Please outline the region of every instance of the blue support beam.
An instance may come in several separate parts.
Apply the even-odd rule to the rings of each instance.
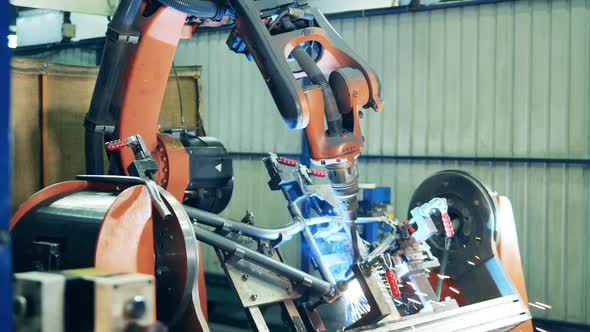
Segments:
[[[5,331],[12,331],[12,276],[11,249],[9,229],[10,211],[11,169],[11,158],[10,111],[10,51],[8,48],[8,40],[10,16],[11,12],[9,6],[8,1],[0,1],[0,119],[0,174],[2,174],[4,180],[0,182],[0,330]]]

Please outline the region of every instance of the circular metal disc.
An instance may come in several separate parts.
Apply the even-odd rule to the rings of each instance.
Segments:
[[[201,311],[200,307],[193,305],[192,293],[197,279],[198,260],[195,235],[190,219],[178,201],[168,192],[160,188],[160,193],[173,216],[165,220],[158,217],[154,213],[154,243],[156,255],[156,280],[157,318],[173,330],[175,326],[182,326],[187,314],[190,310]]]
[[[467,172],[454,170],[447,170],[436,173],[422,182],[413,194],[408,211],[437,197],[447,198],[448,212],[452,221],[455,234],[452,242],[446,274],[452,278],[457,279],[480,263],[493,256],[492,242],[495,238],[496,205],[490,194],[489,190],[479,181]],[[434,255],[441,259],[444,248],[445,237],[440,214],[436,213],[432,218],[439,231],[427,241]]]

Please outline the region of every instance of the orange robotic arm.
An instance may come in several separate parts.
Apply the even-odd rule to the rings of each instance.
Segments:
[[[119,139],[140,134],[159,167],[155,175],[158,183],[182,202],[187,192],[196,193],[189,186],[195,173],[184,141],[172,136],[159,134],[158,120],[167,80],[177,46],[187,22],[221,19],[227,15],[235,20],[235,28],[228,40],[228,45],[233,51],[246,54],[256,62],[282,117],[289,128],[305,129],[312,159],[316,163],[326,166],[330,182],[339,202],[342,214],[350,221],[356,220],[358,184],[356,159],[363,149],[364,141],[360,130],[358,110],[362,107],[380,111],[383,104],[379,96],[379,82],[373,70],[349,48],[320,12],[307,6],[303,1],[274,1],[230,0],[223,4],[210,1],[163,0],[157,1],[126,0],[121,2],[109,26],[103,59],[90,109],[86,117],[86,161],[88,174],[102,174],[104,137]],[[133,153],[123,150],[110,156],[110,174],[128,175],[128,167],[134,160]]]
[[[154,1],[126,0],[121,3],[109,27],[103,60],[91,106],[86,118],[86,157],[88,174],[103,174],[102,147],[105,135],[109,138],[122,138],[140,134],[160,166],[156,176],[160,184],[181,200],[189,181],[189,162],[181,144],[158,136],[158,120],[168,76],[178,43],[183,34],[186,22],[205,19],[216,20],[229,16],[235,19],[236,27],[227,43],[232,50],[250,55],[255,59],[288,128],[306,129],[312,160],[327,165],[356,160],[364,145],[358,122],[358,108],[363,107],[382,108],[377,77],[370,67],[347,46],[321,13],[297,1],[275,1],[266,9],[264,2],[239,0],[220,5],[210,1],[180,1],[172,0]],[[134,160],[132,152],[124,150],[112,157],[109,173],[114,174],[126,174],[128,165]],[[309,47],[316,47],[319,53],[313,59],[309,54]],[[299,80],[307,76],[312,84],[303,85]],[[293,64],[301,68],[293,70]]]

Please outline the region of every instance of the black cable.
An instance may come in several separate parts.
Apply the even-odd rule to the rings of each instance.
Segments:
[[[185,126],[185,121],[184,114],[182,97],[181,88],[180,84],[179,79],[174,61],[173,60],[172,66],[176,81],[178,92],[180,108],[181,123],[181,127],[184,128]]]
[[[329,83],[315,61],[307,52],[304,48],[299,45],[292,50],[291,54],[305,73],[314,84],[320,86],[324,97],[324,109],[328,130],[328,135],[339,135],[343,132],[342,121],[342,116],[339,110],[331,87]]]
[[[287,10],[282,10],[284,11],[280,12],[276,18],[270,22],[269,23],[267,27],[270,33],[274,28],[275,28],[277,24],[289,11]]]

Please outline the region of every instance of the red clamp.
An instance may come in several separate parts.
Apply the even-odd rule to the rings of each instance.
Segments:
[[[442,220],[444,228],[446,235],[446,237],[450,238],[454,237],[455,234],[454,233],[451,220],[449,214],[446,212],[442,214]]]
[[[280,164],[292,167],[296,167],[298,164],[299,163],[295,160],[283,157],[279,157],[279,159],[278,161]]]
[[[292,167],[296,167],[300,164],[297,161],[289,158],[283,157],[279,157],[278,161],[279,163],[280,164]],[[307,172],[309,175],[323,178],[327,177],[327,173],[324,171],[317,169],[307,169]]]
[[[313,176],[324,178],[327,177],[327,173],[324,171],[317,169],[308,169],[308,174],[312,175]]]
[[[409,234],[412,235],[416,231],[412,225],[411,224],[410,225],[408,220],[404,220],[403,223],[405,226],[406,224]]]
[[[127,146],[128,146],[128,144],[127,140],[123,140],[119,139],[117,140],[105,143],[105,148],[107,152],[110,152],[119,150]]]
[[[391,293],[393,297],[398,298],[402,295],[400,291],[399,286],[397,283],[396,277],[394,273],[391,269],[386,269],[385,274],[388,284],[389,284]]]

